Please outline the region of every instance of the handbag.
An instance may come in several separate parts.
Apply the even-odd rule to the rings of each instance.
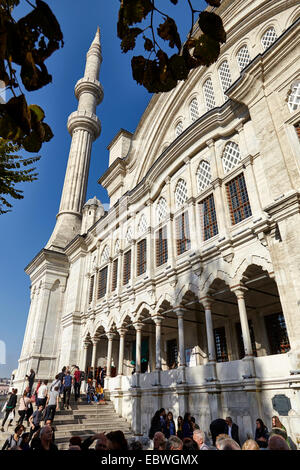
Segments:
[[[5,412],[8,401],[8,399],[4,404],[1,411],[4,412]]]
[[[8,418],[9,422],[10,421],[14,419],[15,415],[14,410],[13,410],[9,413]]]

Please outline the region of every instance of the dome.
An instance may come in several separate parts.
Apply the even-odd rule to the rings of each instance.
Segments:
[[[95,195],[94,198],[89,199],[84,205],[84,207],[95,205],[99,207],[103,207],[101,201],[100,203],[100,199],[99,201]]]

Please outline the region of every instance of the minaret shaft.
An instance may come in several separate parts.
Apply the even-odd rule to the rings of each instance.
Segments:
[[[56,225],[46,248],[63,248],[80,232],[83,206],[86,200],[86,195],[90,162],[92,145],[93,141],[100,135],[101,129],[101,124],[96,114],[96,108],[103,98],[103,89],[99,81],[99,75],[102,58],[100,42],[100,32],[98,27],[96,35],[91,45],[87,55],[84,77],[78,81],[75,87],[75,94],[78,100],[78,109],[69,116],[67,127],[72,139],[61,199]]]

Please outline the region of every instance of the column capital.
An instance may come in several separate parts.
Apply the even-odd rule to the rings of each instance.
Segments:
[[[239,285],[238,285],[231,287],[230,288],[231,291],[234,292],[238,300],[239,299],[244,299],[245,294],[248,290],[247,287],[241,284]]]
[[[97,336],[95,336],[91,338],[93,346],[94,345],[96,345],[99,341],[99,337]]]
[[[185,311],[185,309],[181,307],[177,307],[179,308],[175,308],[174,310],[176,314],[177,318],[183,318]]]
[[[160,323],[164,320],[164,316],[160,315],[154,315],[151,317],[155,324],[157,325],[162,324]]]
[[[212,304],[214,301],[214,299],[213,298],[209,296],[206,296],[204,297],[200,299],[199,298],[200,303],[202,303],[206,311],[207,310],[211,310]]]
[[[128,330],[127,328],[122,327],[117,330],[120,336],[120,337],[124,337],[126,334]]]
[[[115,336],[115,333],[109,332],[107,333],[106,334],[106,335],[109,341],[112,341]]]
[[[207,148],[208,147],[210,148],[213,147],[215,143],[214,139],[210,139],[206,141]]]
[[[87,341],[86,340],[83,344],[84,349],[88,349],[88,348],[90,344],[91,343]]]
[[[133,324],[134,328],[137,330],[135,331],[141,331],[144,325],[142,322],[137,322]]]

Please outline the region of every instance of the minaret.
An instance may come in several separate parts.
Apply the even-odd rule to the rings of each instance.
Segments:
[[[100,136],[101,128],[100,121],[95,113],[97,105],[103,100],[103,89],[99,81],[99,74],[102,57],[100,41],[100,31],[98,27],[95,37],[87,53],[87,57],[84,77],[78,81],[75,87],[75,94],[78,100],[78,109],[69,116],[67,127],[72,139],[65,178],[56,225],[48,243],[46,248],[55,250],[64,248],[80,231],[81,227],[82,211],[83,206],[86,200],[86,192],[88,179],[92,142]]]

